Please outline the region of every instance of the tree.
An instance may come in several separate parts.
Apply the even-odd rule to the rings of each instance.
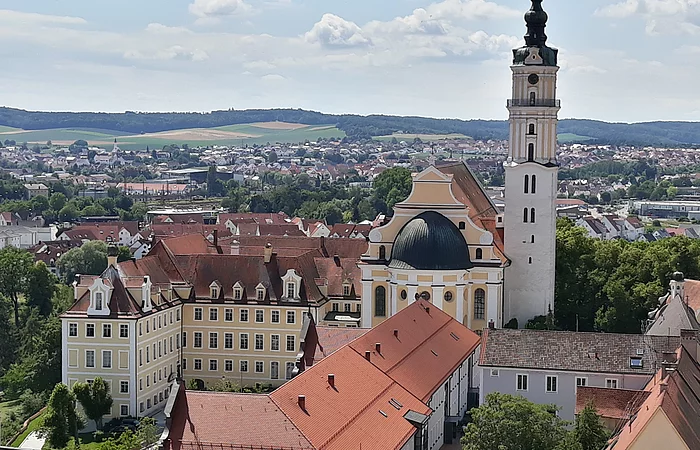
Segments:
[[[269,163],[273,163],[277,162],[278,158],[278,157],[277,153],[273,150],[274,151],[270,151],[267,157],[267,162]]]
[[[79,382],[74,385],[73,392],[83,408],[87,417],[95,422],[97,429],[101,430],[103,426],[103,416],[110,413],[113,401],[109,392],[107,384],[101,377],[96,377],[91,384]]]
[[[15,326],[19,327],[19,309],[20,295],[26,291],[28,276],[33,264],[33,260],[31,254],[23,250],[17,249],[13,247],[5,247],[0,252],[0,293],[11,300],[14,308],[14,316]]]
[[[135,220],[143,220],[146,216],[148,209],[146,203],[139,202],[134,204],[133,205],[131,209],[132,214]]]
[[[55,291],[57,279],[48,269],[44,262],[40,261],[31,267],[28,276],[28,280],[26,288],[27,300],[27,304],[31,307],[36,307],[41,315],[45,317],[49,315],[53,310],[52,299]]]
[[[76,207],[73,203],[69,203],[61,209],[58,213],[59,220],[63,222],[70,222],[75,221],[79,217],[80,213]]]
[[[50,208],[57,212],[62,210],[62,209],[66,204],[67,199],[64,193],[58,192],[54,192],[49,199],[49,204]]]
[[[393,168],[385,171],[376,178],[373,184],[373,196],[376,209],[385,213],[389,213],[395,204],[406,199],[410,193],[412,188],[412,179],[410,170],[403,168]]]
[[[117,263],[121,262],[128,261],[130,260],[132,256],[129,247],[123,246],[119,246],[118,248]]]
[[[498,393],[492,393],[487,396],[484,404],[471,410],[472,422],[465,427],[465,434],[462,440],[464,450],[554,450],[559,442],[563,440],[566,435],[565,422],[556,415],[556,406],[535,404],[522,397]]]
[[[609,435],[598,414],[593,404],[589,403],[576,417],[575,426],[572,433],[575,437],[577,442],[581,445],[582,450],[599,450],[605,448]]]
[[[77,274],[90,275],[100,275],[107,267],[107,245],[101,241],[91,241],[86,243],[81,247],[72,249],[65,253],[58,261],[57,266],[65,281],[71,283]]]
[[[59,383],[54,388],[48,403],[44,419],[44,423],[42,430],[46,435],[48,444],[53,448],[60,449],[66,447],[71,437],[77,438],[77,434],[82,422],[79,418],[75,409],[75,404],[76,396],[63,384]]]

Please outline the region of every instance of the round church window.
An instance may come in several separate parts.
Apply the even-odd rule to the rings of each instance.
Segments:
[[[447,302],[451,302],[453,299],[453,295],[451,291],[446,291],[444,295],[444,300]]]
[[[424,291],[420,294],[420,298],[421,298],[426,301],[429,301],[431,297],[430,293],[426,291]]]
[[[402,300],[406,300],[407,298],[407,292],[406,290],[402,290],[400,294],[400,296]]]

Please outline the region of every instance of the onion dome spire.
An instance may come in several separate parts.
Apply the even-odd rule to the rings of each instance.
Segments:
[[[548,18],[547,14],[542,7],[542,0],[532,0],[532,5],[530,10],[525,15],[525,19],[527,26],[527,33],[525,36],[526,46],[533,46],[542,47],[546,45],[547,37],[545,33],[545,29]]]

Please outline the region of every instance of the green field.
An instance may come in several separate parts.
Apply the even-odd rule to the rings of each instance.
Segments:
[[[24,131],[0,126],[0,140],[13,140],[20,142],[43,144],[50,140],[55,144],[67,145],[77,140],[84,140],[92,145],[108,147],[117,139],[119,147],[123,149],[142,149],[146,147],[159,148],[169,144],[187,144],[191,147],[217,145],[234,145],[276,143],[295,143],[333,137],[342,138],[346,136],[344,132],[331,125],[303,125],[297,129],[298,125],[284,124],[246,124],[227,126],[209,129],[173,130],[160,133],[152,133],[140,135],[130,135],[126,133],[110,130],[86,129],[70,129],[66,128]]]
[[[577,135],[572,133],[563,133],[558,135],[558,139],[559,143],[579,143],[594,140],[594,138],[586,136]]]
[[[375,137],[375,139],[383,141],[387,141],[391,140],[395,138],[399,141],[404,141],[408,142],[418,138],[424,141],[438,141],[442,140],[465,139],[471,139],[471,137],[460,134],[445,134],[441,135],[433,134],[410,134],[398,133],[393,135],[385,136]]]

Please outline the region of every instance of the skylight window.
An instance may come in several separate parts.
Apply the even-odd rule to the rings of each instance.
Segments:
[[[630,367],[633,368],[642,368],[643,366],[643,361],[641,357],[631,357],[630,360]]]

